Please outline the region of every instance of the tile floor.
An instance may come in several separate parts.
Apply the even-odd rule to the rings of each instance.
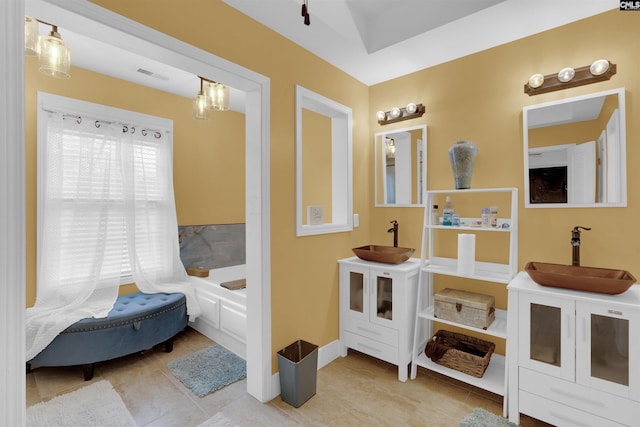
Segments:
[[[293,408],[278,397],[265,404],[260,403],[246,392],[246,380],[240,381],[202,398],[196,396],[173,376],[166,366],[169,361],[210,346],[213,342],[190,327],[176,338],[173,353],[153,350],[102,363],[96,365],[94,380],[107,379],[120,395],[139,427],[194,427],[220,412],[238,426],[392,426],[405,426],[454,427],[477,406],[497,414],[502,412],[502,401],[500,397],[422,369],[415,380],[402,383],[397,381],[397,367],[351,350],[346,358],[339,358],[317,372],[317,394],[299,408]],[[81,367],[39,368],[27,375],[27,407],[85,386]],[[548,425],[530,418],[522,416],[521,425],[525,427]]]

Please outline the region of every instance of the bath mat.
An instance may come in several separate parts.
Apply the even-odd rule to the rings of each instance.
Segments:
[[[491,413],[481,408],[476,408],[459,423],[459,427],[517,427],[516,424],[512,423],[507,419]]]
[[[136,423],[117,392],[113,388],[109,381],[102,380],[72,392],[55,397],[48,401],[35,404],[26,409],[26,426],[31,427],[93,426],[110,427],[136,427]]]
[[[166,365],[174,375],[188,388],[200,398],[210,393],[242,379],[246,378],[246,361],[220,345],[214,345],[205,349],[172,361]]]

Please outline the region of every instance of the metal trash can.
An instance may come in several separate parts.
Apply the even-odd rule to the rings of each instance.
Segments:
[[[302,340],[299,340],[278,351],[278,365],[282,400],[296,408],[299,407],[316,394],[317,372],[317,364],[318,346]]]

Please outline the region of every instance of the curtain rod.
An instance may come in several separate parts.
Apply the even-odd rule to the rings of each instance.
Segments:
[[[95,120],[94,124],[96,128],[100,128],[102,124],[114,124],[122,126],[122,132],[125,133],[131,131],[132,134],[134,134],[136,130],[135,126],[131,125],[124,124],[111,121],[103,120],[97,119],[99,120]],[[45,111],[58,114],[62,114],[63,119],[74,119],[79,124],[81,124],[83,120],[83,117],[78,115],[65,113],[60,111],[56,111],[51,109],[45,109]],[[162,138],[162,131],[160,130],[143,128],[140,133],[144,136],[151,134],[157,139]]]

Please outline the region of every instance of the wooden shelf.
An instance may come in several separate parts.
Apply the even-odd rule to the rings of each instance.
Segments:
[[[507,312],[504,310],[495,310],[495,319],[487,329],[484,329],[462,324],[456,322],[450,321],[435,317],[434,312],[434,306],[431,306],[417,314],[419,318],[435,321],[441,323],[446,324],[492,336],[500,338],[506,339],[507,327]]]
[[[506,264],[479,262],[475,262],[474,275],[466,275],[458,274],[457,269],[457,259],[440,257],[435,257],[425,261],[422,267],[423,271],[433,273],[459,277],[465,277],[477,280],[481,280],[507,284],[512,280],[513,276],[510,270],[510,265]]]
[[[414,363],[418,366],[434,371],[463,382],[488,391],[505,397],[505,360],[504,356],[494,353],[491,357],[490,362],[482,378],[477,378],[459,371],[440,365],[431,361],[426,355],[423,351],[414,357]]]

